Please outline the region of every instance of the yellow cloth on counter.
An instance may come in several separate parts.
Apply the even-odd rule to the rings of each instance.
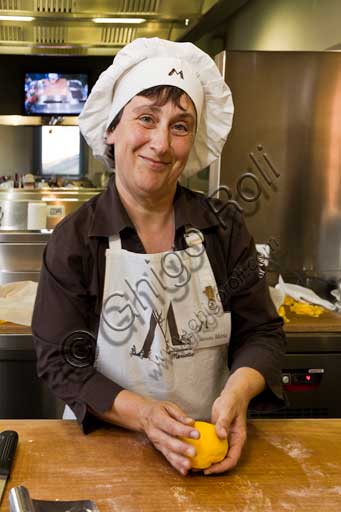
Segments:
[[[298,315],[304,315],[314,317],[318,317],[326,311],[323,307],[311,304],[300,302],[295,300],[289,296],[285,296],[284,303],[280,307],[278,311],[279,315],[283,318],[286,323],[290,322],[290,319],[286,316],[289,311]]]

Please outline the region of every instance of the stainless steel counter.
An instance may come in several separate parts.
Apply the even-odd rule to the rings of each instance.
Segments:
[[[44,233],[37,231],[0,231],[0,284],[5,284],[10,282],[19,281],[30,280],[38,282],[43,252],[50,235],[48,232]]]
[[[76,210],[85,202],[95,195],[100,193],[103,189],[97,188],[72,188],[46,188],[42,189],[35,189],[31,190],[27,189],[0,189],[0,230],[27,230],[27,218],[28,204],[31,202],[43,202],[47,204],[48,211],[47,214],[47,228],[52,230],[63,217]]]

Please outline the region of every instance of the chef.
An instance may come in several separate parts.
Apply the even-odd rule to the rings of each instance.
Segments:
[[[111,66],[99,77],[79,118],[80,129],[95,156],[102,159],[114,172],[105,191],[93,198],[57,225],[45,251],[32,325],[38,363],[38,373],[57,396],[67,403],[63,418],[76,418],[86,433],[104,421],[145,433],[154,445],[181,474],[188,474],[193,448],[180,437],[199,437],[193,426],[194,419],[212,421],[220,438],[228,437],[230,447],[226,459],[205,470],[206,474],[225,472],[236,465],[246,439],[246,419],[249,405],[262,410],[283,406],[280,369],[285,343],[281,321],[272,304],[263,274],[258,267],[255,246],[239,211],[232,203],[225,205],[180,186],[179,177],[192,175],[209,166],[220,154],[231,127],[233,112],[231,93],[211,58],[193,45],[152,38],[135,40],[120,51]]]

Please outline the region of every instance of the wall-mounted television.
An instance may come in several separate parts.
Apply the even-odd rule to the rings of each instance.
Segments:
[[[88,75],[83,73],[77,74],[70,74],[53,72],[45,73],[31,73],[27,72],[25,75],[25,97],[24,110],[26,115],[45,115],[49,116],[72,115],[77,115],[81,112],[88,95]]]

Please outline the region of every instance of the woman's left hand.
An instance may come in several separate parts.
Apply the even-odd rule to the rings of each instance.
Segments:
[[[212,408],[212,416],[211,420],[216,426],[216,431],[219,438],[223,439],[228,438],[228,452],[226,457],[223,461],[214,464],[208,469],[204,471],[205,475],[224,472],[231,469],[236,466],[247,438],[247,405],[249,404],[233,391],[229,392],[225,389],[219,397],[215,401]]]
[[[231,375],[219,397],[213,402],[211,420],[216,427],[216,432],[219,438],[223,439],[228,438],[228,452],[226,457],[223,461],[214,464],[204,471],[205,475],[216,473],[221,473],[231,469],[236,466],[240,457],[247,438],[247,411],[250,400],[265,388],[265,381],[262,375],[254,369],[245,367],[237,370]]]

